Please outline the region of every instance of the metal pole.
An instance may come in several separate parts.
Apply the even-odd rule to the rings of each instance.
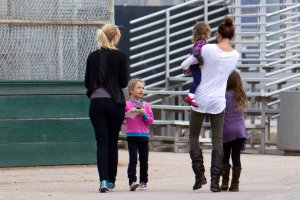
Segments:
[[[168,10],[166,10],[166,40],[165,45],[166,45],[165,47],[166,51],[165,53],[166,57],[165,61],[166,67],[165,74],[166,72],[165,76],[166,82],[165,84],[166,90],[169,86],[169,75],[170,77],[169,73],[170,69],[169,55],[170,49],[169,50],[170,37],[169,39],[170,35],[170,11]]]
[[[109,0],[109,19],[113,25],[115,23],[114,10],[114,1],[113,0]]]
[[[208,22],[208,0],[204,0],[204,21],[207,22]]]

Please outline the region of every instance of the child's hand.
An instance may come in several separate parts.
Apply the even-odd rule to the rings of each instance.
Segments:
[[[137,110],[134,106],[133,108],[126,112],[125,115],[127,115],[127,114],[132,112],[136,112]]]
[[[189,67],[186,71],[187,73],[192,74],[191,68]]]
[[[185,75],[192,75],[192,72],[190,68],[189,68],[185,70],[183,70],[183,71]]]
[[[137,111],[138,115],[144,115],[145,113],[145,108],[144,110],[143,106],[139,105],[135,107],[136,109],[136,113]]]
[[[137,109],[137,112],[138,114],[143,116],[145,113],[145,109],[143,108],[139,108],[141,109]]]

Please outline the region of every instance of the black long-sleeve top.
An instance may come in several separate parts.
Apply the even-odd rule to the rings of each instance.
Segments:
[[[125,105],[125,99],[123,94],[122,89],[126,87],[128,83],[128,67],[127,56],[123,53],[121,51],[112,49],[112,50],[101,48],[89,54],[86,64],[85,81],[85,86],[87,89],[87,96],[90,97],[92,93],[95,89],[100,88],[100,87],[105,88],[112,98],[116,103]]]

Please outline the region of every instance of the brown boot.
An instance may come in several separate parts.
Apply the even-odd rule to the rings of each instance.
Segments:
[[[211,183],[210,190],[213,192],[220,192],[221,190],[220,186],[219,185],[220,176],[222,175],[223,163],[223,149],[216,149],[218,150],[213,150],[212,149],[211,171]]]
[[[241,171],[241,167],[239,166],[233,166],[232,169],[232,178],[231,185],[229,189],[229,191],[231,191],[238,192],[239,190],[239,180]]]
[[[226,191],[228,190],[229,186],[229,177],[231,166],[229,163],[225,163],[223,166],[222,179],[222,181],[221,190]]]
[[[207,182],[206,178],[204,174],[205,170],[203,163],[203,159],[202,150],[200,149],[192,149],[194,150],[190,150],[190,157],[192,161],[192,167],[195,174],[195,183],[193,187],[193,190],[196,190],[201,188],[202,186],[203,185],[207,183]]]

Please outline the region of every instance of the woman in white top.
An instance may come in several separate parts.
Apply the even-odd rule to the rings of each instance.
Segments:
[[[211,176],[211,181],[210,190],[213,192],[220,192],[219,181],[222,172],[223,162],[223,151],[222,132],[224,117],[224,111],[226,103],[225,96],[226,86],[228,77],[230,74],[236,67],[237,62],[239,58],[239,54],[231,45],[231,41],[234,36],[235,28],[233,24],[233,20],[229,17],[225,17],[224,21],[219,26],[216,35],[216,37],[218,44],[207,44],[202,49],[202,55],[204,62],[202,70],[202,80],[195,93],[195,100],[198,105],[198,108],[192,107],[189,132],[190,150],[190,155],[192,162],[192,167],[195,174],[195,184],[192,188],[195,190],[200,188],[207,183],[204,173],[205,169],[204,170],[202,151],[199,145],[199,138],[200,132],[205,115],[209,115],[212,132],[212,144],[213,148],[212,152],[211,169],[210,168]]]

